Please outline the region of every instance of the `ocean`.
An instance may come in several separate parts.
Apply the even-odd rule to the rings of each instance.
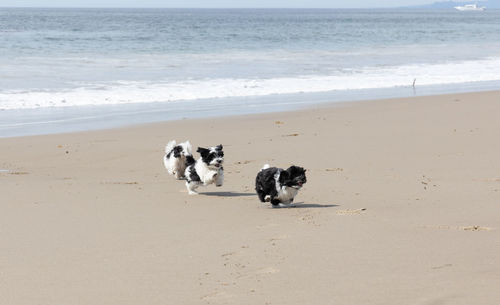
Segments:
[[[498,89],[500,84],[500,9],[481,12],[461,12],[450,10],[389,9],[371,10],[299,9],[86,9],[0,8],[0,137],[102,128],[165,120],[296,109],[313,103]]]

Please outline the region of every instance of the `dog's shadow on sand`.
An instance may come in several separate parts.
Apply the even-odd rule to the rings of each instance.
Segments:
[[[200,195],[210,196],[221,197],[237,197],[256,196],[256,194],[254,193],[246,193],[234,192],[227,191],[223,192],[208,192],[200,193]],[[290,206],[280,206],[280,208],[324,208],[337,207],[340,205],[334,204],[319,204],[311,203],[297,202]]]
[[[326,208],[337,207],[340,205],[332,204],[318,204],[312,203],[296,202],[298,203],[294,203],[292,206],[288,207],[285,206],[281,208],[283,208],[306,208]]]
[[[237,197],[252,196],[256,196],[256,194],[254,193],[248,193],[230,192],[203,192],[205,193],[200,193],[200,195],[210,196],[225,197]]]

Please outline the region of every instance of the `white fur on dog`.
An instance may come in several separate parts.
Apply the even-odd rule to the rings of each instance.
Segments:
[[[179,144],[177,145],[183,147],[182,148],[181,156],[177,158],[172,153],[169,158],[167,155],[171,153],[175,146],[177,146],[176,141],[172,140],[173,141],[169,141],[165,148],[165,154],[163,159],[164,165],[167,170],[169,174],[174,175],[178,179],[183,179],[186,167],[186,157],[192,155],[192,148],[190,142],[188,141]]]
[[[274,176],[276,190],[278,194],[276,198],[280,200],[282,204],[290,204],[294,198],[297,194],[299,189],[294,187],[284,186],[280,186],[279,179],[281,173],[280,169]],[[268,169],[269,165],[266,164]]]

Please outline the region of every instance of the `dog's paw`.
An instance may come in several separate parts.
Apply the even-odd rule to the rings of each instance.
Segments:
[[[188,194],[191,195],[198,195],[199,193],[192,191],[188,191]]]

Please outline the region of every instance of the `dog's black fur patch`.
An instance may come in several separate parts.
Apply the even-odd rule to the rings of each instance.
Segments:
[[[200,182],[201,180],[201,179],[197,173],[195,168],[194,163],[190,165],[189,164],[187,171],[190,174],[186,176],[187,181],[190,182]]]
[[[223,147],[220,143],[220,145],[216,146],[214,150],[209,149],[200,147],[198,147],[197,152],[200,153],[201,158],[204,163],[209,164],[216,158],[223,158],[224,156]]]
[[[291,166],[285,170],[280,168],[272,167],[260,170],[256,177],[255,189],[261,202],[265,202],[265,197],[270,196],[271,204],[276,205],[282,202],[278,199],[277,200],[278,192],[276,185],[277,183],[275,179],[276,174],[280,171],[278,183],[280,187],[284,186],[293,187],[300,187],[308,181],[305,174],[306,170],[304,168],[296,166]]]
[[[186,166],[188,166],[193,165],[196,161],[192,155],[188,155],[190,156],[186,156]]]
[[[168,157],[169,159],[172,154],[173,152],[174,157],[177,158],[181,157],[181,153],[183,149],[180,145],[175,146],[167,155],[167,159]]]

